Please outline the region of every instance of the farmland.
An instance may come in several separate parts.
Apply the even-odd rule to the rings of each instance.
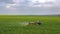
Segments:
[[[0,15],[0,34],[60,34],[60,16],[28,16],[16,15]],[[38,20],[39,20],[43,23],[40,25],[33,25],[21,26],[21,24],[19,23],[26,22],[31,22],[29,21],[33,22],[32,21],[34,22]]]

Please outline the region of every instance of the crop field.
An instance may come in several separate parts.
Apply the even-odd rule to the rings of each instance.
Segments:
[[[0,15],[0,34],[60,34],[60,16],[28,16],[16,15]],[[29,25],[23,24],[21,23],[32,22],[38,21],[36,20],[40,20],[42,24],[40,25],[33,25],[27,24]]]

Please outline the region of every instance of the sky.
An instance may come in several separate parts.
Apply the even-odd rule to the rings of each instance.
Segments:
[[[0,0],[0,14],[10,14],[13,15],[11,14],[18,15],[60,15],[60,0]]]

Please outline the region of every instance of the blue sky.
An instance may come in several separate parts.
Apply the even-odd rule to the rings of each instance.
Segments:
[[[17,15],[15,14],[26,15],[51,15],[56,14],[54,15],[59,14],[60,16],[60,0],[0,0],[0,14],[13,14]]]

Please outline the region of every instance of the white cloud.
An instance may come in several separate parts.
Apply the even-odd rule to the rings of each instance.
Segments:
[[[16,9],[16,4],[6,4],[5,8],[7,9],[9,13],[16,13],[17,12]]]
[[[23,6],[23,4],[24,2],[27,3],[27,2],[24,1],[28,1],[28,4],[26,5],[25,3],[24,6],[30,6],[30,7],[42,7],[43,6],[43,7],[53,7],[54,5],[57,5],[57,3],[56,0],[13,0],[14,4],[11,5],[11,6],[9,5],[9,6],[7,6],[7,8],[10,7],[13,5],[16,4],[16,6],[20,6],[20,5]],[[45,4],[47,2],[48,4]],[[51,4],[49,4],[49,1]],[[59,4],[58,5],[59,5]]]
[[[13,2],[18,3],[21,1],[19,0],[13,0]]]
[[[10,8],[16,6],[16,4],[8,4],[7,3],[6,8]]]
[[[55,2],[55,0],[31,0],[31,2],[30,6],[35,7],[53,7],[53,5]],[[49,4],[49,1],[51,3],[53,4]],[[47,1],[48,4],[45,4]]]

